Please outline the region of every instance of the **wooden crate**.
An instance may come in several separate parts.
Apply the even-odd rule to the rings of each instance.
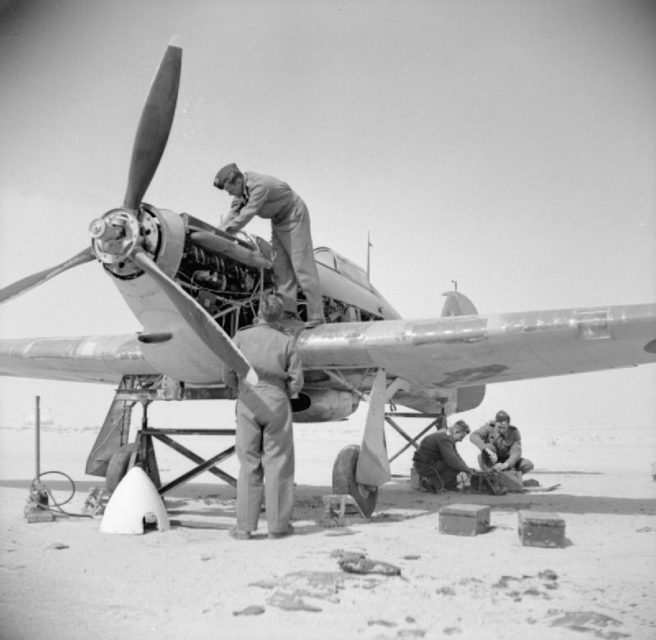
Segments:
[[[532,546],[550,548],[563,547],[565,543],[565,522],[557,513],[549,512],[519,511],[518,518],[518,535],[523,546]]]
[[[439,512],[439,532],[453,535],[474,536],[478,534],[487,532],[490,527],[490,506],[471,504],[454,504],[443,507]]]

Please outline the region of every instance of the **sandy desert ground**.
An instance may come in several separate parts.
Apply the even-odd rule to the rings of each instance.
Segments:
[[[296,427],[297,474],[296,535],[281,540],[268,540],[265,528],[251,541],[234,541],[227,532],[234,523],[234,490],[205,474],[165,499],[172,529],[137,535],[102,534],[99,519],[59,516],[52,523],[28,523],[23,514],[34,469],[34,432],[28,427],[0,427],[0,594],[0,639],[9,640],[173,639],[438,638],[653,639],[656,635],[656,483],[652,478],[652,465],[656,460],[656,429],[523,428],[525,451],[536,463],[535,477],[543,487],[561,484],[555,491],[496,496],[449,493],[434,495],[412,491],[409,481],[410,457],[407,452],[392,464],[393,480],[381,490],[377,511],[368,522],[352,515],[343,527],[324,527],[322,496],[329,493],[333,458],[342,445],[358,441],[358,426],[352,423]],[[82,472],[95,429],[44,428],[41,435],[41,470],[57,469],[75,478],[77,493],[64,510],[79,514],[91,489],[101,483]],[[522,547],[517,534],[518,510],[557,512],[566,522],[566,547],[555,549]],[[491,531],[473,538],[441,534],[438,529],[440,507],[464,502],[491,506]],[[350,552],[400,567],[401,576],[348,574],[339,568],[338,559]],[[188,467],[173,451],[159,456],[163,477]],[[65,484],[52,475],[48,483],[57,499],[63,499]],[[460,448],[466,460],[475,459],[473,444],[465,441]],[[235,471],[233,460],[225,468]]]

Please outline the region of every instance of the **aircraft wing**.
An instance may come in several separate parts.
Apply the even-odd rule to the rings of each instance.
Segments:
[[[398,377],[408,382],[408,387],[393,396],[399,403],[426,411],[434,409],[434,401],[443,391],[502,382],[624,367],[656,362],[656,304],[447,317],[418,320],[392,320],[327,324],[301,333],[297,341],[306,370],[363,371],[385,368],[389,377]],[[0,375],[76,381],[118,383],[123,375],[149,375],[162,373],[145,354],[135,333],[115,336],[11,339],[0,340]],[[169,341],[163,348],[176,350]]]
[[[89,336],[66,338],[44,338],[6,339],[0,340],[0,375],[19,377],[27,377],[84,382],[118,383],[124,375],[144,375],[160,373],[145,360],[140,344],[135,334],[109,336]]]
[[[524,312],[490,315],[473,315],[421,320],[394,320],[366,323],[328,324],[300,335],[299,345],[305,367],[319,369],[385,368],[389,376],[403,378],[419,389],[450,389],[502,382],[632,366],[656,362],[656,304]]]

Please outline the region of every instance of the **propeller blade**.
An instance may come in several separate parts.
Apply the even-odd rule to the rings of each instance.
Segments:
[[[133,257],[136,262],[158,282],[164,292],[175,306],[186,321],[211,351],[247,382],[252,385],[257,384],[258,376],[245,357],[234,344],[230,338],[203,308],[176,283],[164,273],[150,257],[142,251],[138,251]]]
[[[95,255],[90,246],[81,252],[56,266],[41,271],[28,276],[0,290],[0,304],[23,293],[62,273],[67,270],[95,259]]]
[[[166,145],[174,117],[180,80],[182,52],[179,36],[174,36],[170,41],[151,86],[135,137],[126,193],[123,207],[132,211],[138,207],[155,173]]]

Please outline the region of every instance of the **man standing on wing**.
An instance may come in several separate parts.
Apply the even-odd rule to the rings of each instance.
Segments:
[[[232,163],[221,168],[215,176],[214,187],[225,191],[233,197],[228,217],[219,228],[231,233],[240,230],[255,216],[272,220],[272,245],[274,256],[274,277],[278,291],[283,300],[285,312],[294,317],[297,313],[297,290],[299,286],[303,291],[307,305],[307,328],[314,327],[324,322],[323,305],[317,269],[314,257],[309,212],[305,203],[286,183],[271,176],[250,172],[241,172],[236,164]]]

